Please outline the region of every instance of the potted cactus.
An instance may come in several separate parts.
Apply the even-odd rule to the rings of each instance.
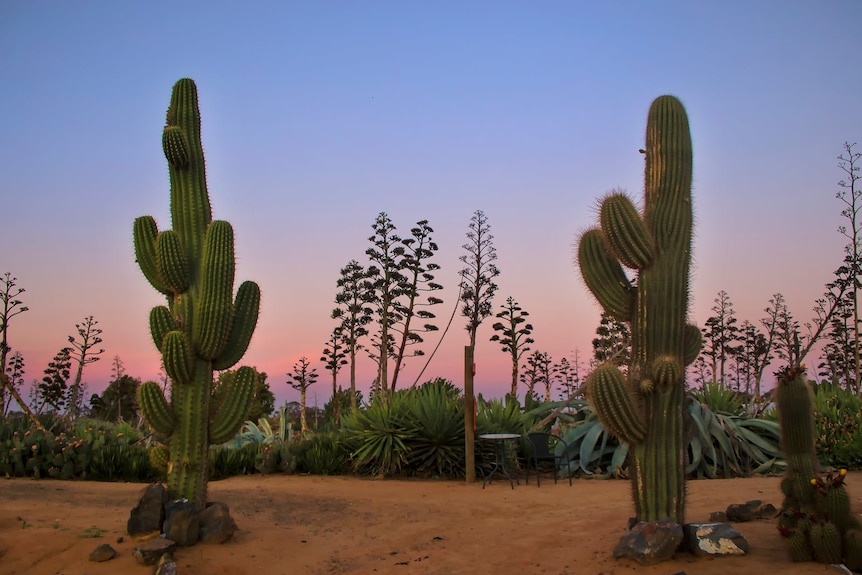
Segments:
[[[630,363],[625,371],[612,361],[599,366],[587,380],[587,393],[603,426],[631,447],[629,465],[637,522],[669,521],[681,526],[684,521],[685,497],[685,446],[683,432],[684,381],[685,367],[697,357],[701,343],[699,328],[687,324],[690,264],[692,244],[692,148],[687,115],[678,98],[662,95],[651,104],[647,122],[645,154],[645,197],[643,209],[639,211],[629,197],[614,190],[601,201],[599,226],[586,231],[579,239],[577,260],[585,283],[607,314],[630,325],[632,349]],[[634,271],[635,278],[630,280],[624,268]]]
[[[181,79],[174,86],[162,138],[170,179],[170,207],[173,229],[159,231],[152,216],[137,217],[133,229],[135,255],[142,272],[151,285],[166,297],[166,304],[151,309],[149,321],[153,342],[162,355],[165,370],[172,381],[169,399],[155,382],[147,382],[138,388],[138,400],[142,417],[157,432],[167,438],[167,487],[170,498],[189,500],[197,511],[203,510],[207,503],[208,455],[210,445],[226,442],[240,429],[253,399],[255,371],[248,367],[240,368],[230,390],[218,406],[212,400],[213,372],[233,367],[245,353],[255,328],[259,312],[260,290],[254,282],[242,282],[234,296],[235,255],[233,229],[227,221],[213,221],[207,188],[196,84],[191,79]]]

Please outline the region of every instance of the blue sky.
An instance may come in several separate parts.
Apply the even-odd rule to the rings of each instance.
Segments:
[[[718,290],[728,291],[740,318],[758,321],[772,294],[782,291],[795,315],[804,322],[842,258],[836,156],[862,133],[859,23],[862,3],[838,1],[685,2],[282,2],[230,3],[7,2],[0,5],[0,105],[6,111],[0,136],[0,184],[4,209],[0,270],[17,276],[30,311],[12,320],[9,344],[25,356],[28,380],[36,379],[81,319],[93,314],[104,330],[105,358],[84,371],[91,390],[100,391],[110,377],[110,358],[119,354],[131,374],[148,380],[158,373],[158,357],[147,334],[147,311],[162,302],[134,265],[130,228],[134,218],[148,213],[169,228],[167,171],[159,140],[173,82],[191,76],[199,87],[210,196],[216,218],[231,220],[237,233],[238,280],[255,279],[263,290],[262,318],[245,362],[266,371],[279,398],[293,398],[285,374],[303,354],[316,361],[329,333],[338,270],[351,259],[363,259],[374,217],[385,210],[404,235],[417,220],[426,219],[435,230],[444,303],[437,311],[443,325],[453,306],[467,224],[477,208],[489,215],[501,271],[496,308],[512,295],[531,315],[537,347],[558,359],[577,350],[586,358],[599,315],[571,260],[577,234],[594,222],[597,198],[616,186],[641,195],[645,114],[655,96],[674,93],[687,106],[694,144],[695,265],[691,319],[703,325]],[[506,389],[509,367],[487,320],[479,332],[477,390],[495,396]],[[461,380],[465,323],[458,317],[425,375]],[[402,378],[411,383],[422,365],[413,359]],[[321,403],[330,395],[324,374],[315,390]],[[361,387],[366,387],[374,367],[363,358]]]

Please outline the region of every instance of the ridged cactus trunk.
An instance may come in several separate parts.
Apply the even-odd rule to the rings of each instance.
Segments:
[[[781,490],[785,496],[778,524],[779,531],[786,541],[791,559],[796,562],[813,561],[830,564],[844,563],[847,567],[857,572],[862,571],[862,526],[858,517],[851,512],[850,501],[844,482],[846,471],[831,472],[822,477],[816,450],[816,435],[812,391],[805,375],[805,366],[787,368],[779,373],[776,397],[781,429],[782,449],[787,459],[787,471],[781,483]]]
[[[238,431],[248,412],[254,395],[255,374],[252,368],[241,367],[231,388],[220,405],[211,405],[213,372],[230,368],[240,360],[249,344],[258,319],[260,292],[255,282],[244,282],[233,295],[235,263],[233,229],[227,221],[213,221],[206,183],[205,164],[201,140],[197,88],[191,79],[182,79],[174,85],[162,141],[170,175],[170,206],[173,229],[159,231],[152,216],[136,218],[133,229],[135,254],[143,274],[154,288],[166,296],[168,305],[155,307],[150,314],[150,330],[156,348],[161,352],[165,370],[171,380],[170,398],[166,398],[157,383],[149,382],[138,387],[138,400],[142,416],[154,430],[168,438],[168,490],[171,497],[189,499],[199,511],[206,505],[209,445],[226,442]]]
[[[609,431],[630,444],[630,472],[638,522],[668,519],[683,524],[685,503],[685,450],[683,428],[684,368],[696,358],[700,349],[700,331],[687,322],[693,212],[691,194],[692,150],[688,119],[682,104],[673,96],[661,96],[652,103],[647,120],[645,155],[645,202],[641,212],[623,192],[611,192],[600,204],[600,226],[583,233],[578,246],[578,261],[585,283],[608,314],[630,325],[632,344],[631,360],[626,374],[613,361],[599,366],[587,380],[587,392],[600,419]],[[636,282],[629,279],[623,267],[636,271]]]

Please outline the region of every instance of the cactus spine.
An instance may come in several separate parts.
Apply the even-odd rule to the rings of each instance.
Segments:
[[[779,532],[786,538],[789,554],[793,561],[814,561],[830,564],[844,563],[850,570],[862,571],[862,527],[857,517],[851,513],[849,496],[844,483],[846,470],[821,475],[816,450],[816,431],[813,415],[812,391],[806,377],[804,366],[784,368],[778,375],[777,402],[781,432],[782,448],[787,458],[787,472],[780,485],[785,497],[778,523]]]
[[[685,495],[683,424],[684,366],[697,357],[701,345],[698,328],[686,324],[688,307],[689,275],[693,215],[691,197],[692,149],[687,115],[681,103],[673,96],[661,96],[652,103],[648,116],[646,134],[645,203],[641,213],[623,192],[610,192],[601,203],[599,227],[586,231],[579,240],[578,263],[585,283],[608,314],[631,325],[632,355],[627,375],[613,363],[599,367],[588,379],[587,390],[599,417],[607,429],[632,445],[630,472],[638,521],[672,520],[683,524]],[[637,272],[637,282],[629,281],[624,266]]]
[[[235,258],[233,229],[227,221],[213,221],[206,183],[204,156],[201,141],[197,88],[191,79],[182,79],[174,85],[162,138],[163,149],[168,162],[170,181],[170,206],[173,229],[160,232],[152,216],[136,218],[133,228],[135,254],[143,274],[154,288],[166,296],[168,306],[158,306],[149,313],[151,334],[172,383],[170,399],[166,398],[157,384],[149,381],[138,388],[138,401],[143,417],[154,430],[168,437],[169,455],[167,459],[168,489],[172,497],[189,499],[199,511],[206,505],[209,444],[225,442],[239,429],[253,399],[254,373],[250,367],[240,368],[232,388],[220,406],[210,406],[214,369],[228,369],[240,359],[247,349],[258,318],[260,291],[254,282],[243,282],[233,299]],[[153,456],[162,461],[166,454],[158,453]]]

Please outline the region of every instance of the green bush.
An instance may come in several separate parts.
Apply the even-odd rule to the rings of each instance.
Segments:
[[[862,469],[862,399],[846,389],[829,384],[822,384],[815,387],[814,402],[814,418],[817,431],[817,452],[820,462],[825,466],[849,469]]]
[[[342,434],[336,432],[314,434],[297,444],[294,450],[297,472],[318,475],[341,475],[347,472],[350,466],[349,453],[342,440]]]
[[[240,475],[253,474],[256,470],[256,462],[259,455],[262,450],[262,446],[255,444],[247,444],[241,447],[235,448],[224,446],[212,446],[209,451],[209,479],[217,480]]]

